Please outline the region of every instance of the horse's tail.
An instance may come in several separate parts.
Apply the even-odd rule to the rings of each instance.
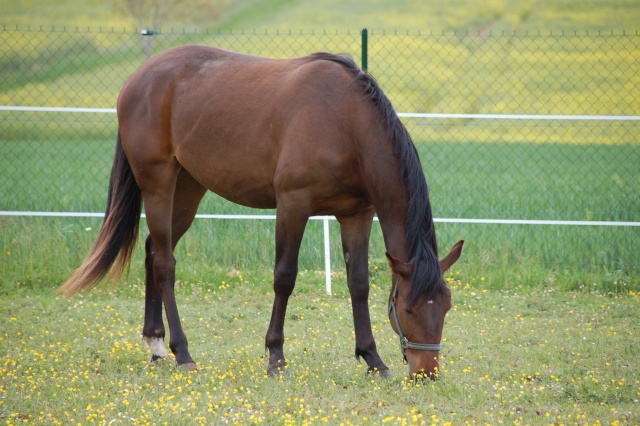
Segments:
[[[94,288],[108,273],[107,282],[113,279],[119,279],[132,257],[137,239],[142,203],[141,191],[134,178],[131,167],[125,155],[119,131],[117,141],[114,161],[111,173],[105,217],[97,239],[83,263],[58,290],[66,296],[71,296],[82,290],[88,291]]]

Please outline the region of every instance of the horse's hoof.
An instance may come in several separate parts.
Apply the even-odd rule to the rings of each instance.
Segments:
[[[267,373],[268,377],[280,377],[278,376],[288,377],[291,375],[291,371],[287,368],[282,366],[278,366],[276,367],[272,367],[268,368]]]
[[[197,371],[197,367],[195,362],[189,362],[187,363],[178,365],[178,368],[188,372],[195,371]]]
[[[393,376],[389,369],[386,369],[379,372],[380,377],[385,378],[392,378]]]
[[[373,369],[369,369],[367,374],[374,375],[384,378],[391,378],[393,377],[389,369],[387,368],[381,369],[383,370],[379,370],[377,368]]]
[[[176,365],[175,364],[171,358],[167,356],[163,356],[153,355],[149,361],[149,366],[151,367],[158,366],[166,364],[172,367]]]
[[[161,362],[165,361],[170,363],[174,363],[173,362],[168,356],[152,355],[149,361],[149,365],[155,365]]]

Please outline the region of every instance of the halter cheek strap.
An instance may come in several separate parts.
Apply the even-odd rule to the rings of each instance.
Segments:
[[[388,315],[393,314],[399,336],[401,349],[405,363],[407,362],[405,351],[409,349],[425,351],[441,351],[441,344],[417,343],[409,341],[401,328],[397,311],[396,302],[398,294],[399,277],[396,282],[393,294],[388,307]]]

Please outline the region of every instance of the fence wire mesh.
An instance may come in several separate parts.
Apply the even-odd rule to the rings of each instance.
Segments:
[[[640,221],[640,59],[640,34],[620,32],[594,33],[384,32],[368,31],[368,70],[378,81],[399,112],[483,115],[591,116],[582,120],[556,120],[453,117],[403,118],[419,150],[430,187],[436,217],[572,220]],[[277,58],[300,56],[319,51],[345,53],[361,64],[363,51],[361,31],[255,31],[194,33],[174,31],[149,36],[114,30],[0,29],[0,106],[29,106],[114,108],[119,91],[128,77],[150,55],[178,45],[194,43],[211,45],[249,54]],[[73,211],[100,211],[104,208],[106,188],[117,127],[114,113],[43,112],[4,110],[0,112],[0,168],[0,210]],[[249,210],[207,197],[200,211],[204,213],[245,213]]]

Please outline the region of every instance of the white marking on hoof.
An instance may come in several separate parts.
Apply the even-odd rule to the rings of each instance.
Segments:
[[[157,337],[151,337],[143,336],[143,339],[147,345],[150,351],[151,355],[151,362],[153,362],[160,358],[168,358],[169,355],[164,344],[164,339]]]

